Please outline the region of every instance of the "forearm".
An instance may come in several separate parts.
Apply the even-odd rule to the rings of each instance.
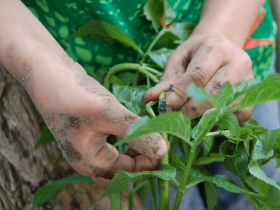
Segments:
[[[264,0],[205,0],[199,23],[195,30],[194,30],[193,34],[202,33],[217,33],[222,35],[226,37],[232,41],[239,46],[242,47],[245,41],[249,34],[252,25],[257,16],[260,9],[264,2]]]
[[[78,90],[71,89],[74,83],[81,77],[86,74],[83,68],[77,63],[72,61],[52,36],[28,9],[18,0],[0,0],[1,5],[0,10],[0,63],[4,65],[9,72],[24,86],[32,98],[37,107],[41,111],[47,109],[54,109],[60,106],[57,101],[57,97],[68,97],[69,93],[73,94]],[[61,92],[65,95],[60,96]],[[61,88],[60,84],[64,84]],[[67,90],[62,90],[64,88]]]
[[[8,70],[12,74],[19,80],[24,76],[24,71],[26,71],[26,63],[32,66],[37,66],[38,68],[32,68],[33,71],[39,71],[39,68],[49,61],[49,59],[56,59],[60,63],[59,59],[63,60],[67,55],[55,40],[33,14],[18,0],[0,0],[1,7],[0,8],[0,61]]]

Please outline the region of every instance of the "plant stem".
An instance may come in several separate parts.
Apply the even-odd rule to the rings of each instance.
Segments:
[[[133,199],[134,189],[134,185],[132,182],[129,186],[129,210],[133,210]]]
[[[161,76],[162,74],[162,72],[158,71],[158,70],[143,64],[143,68],[148,71],[156,75]]]
[[[158,77],[157,79],[155,75],[150,72],[146,70],[142,67],[140,67],[139,70],[139,72],[143,73],[146,77],[148,77],[154,82],[157,84],[159,81]]]
[[[159,206],[159,210],[168,210],[169,208],[169,181],[161,180],[159,180],[159,195],[160,201]],[[160,160],[161,164],[165,164],[167,165],[169,164],[169,160],[168,153],[166,153],[166,155]],[[168,138],[166,133],[163,133],[161,134],[163,138],[166,142],[168,145]]]
[[[110,70],[106,76],[104,80],[104,84],[105,88],[109,90],[110,86],[110,81],[112,76],[117,73],[122,71],[129,70],[134,70],[138,71],[140,67],[140,65],[139,64],[129,63],[121,63],[123,64],[118,64],[110,68]]]
[[[169,208],[169,182],[164,180],[160,180],[159,178],[159,186],[158,184],[159,190],[159,210],[168,210]],[[146,109],[148,113],[151,117],[155,117],[152,107],[157,102],[150,102],[146,105]],[[169,164],[169,160],[168,151],[165,156],[161,159],[160,163],[168,165]],[[166,101],[165,100],[166,92],[162,92],[159,97],[159,104]],[[167,133],[161,133],[162,137],[166,143],[167,145],[168,143],[168,137]],[[167,111],[166,110],[164,107],[163,109],[159,109],[160,113],[165,113],[161,111],[163,110]],[[166,106],[166,103],[165,104]]]
[[[165,31],[164,27],[156,36],[149,46],[145,53],[143,55],[141,60],[140,61],[141,64],[145,62],[146,59],[149,52],[151,51],[158,41],[162,36],[165,32]]]
[[[197,146],[196,145],[191,148],[189,157],[187,163],[186,169],[181,182],[181,186],[178,190],[175,201],[173,206],[173,210],[178,210],[180,206],[181,201],[185,190],[186,186],[187,185],[190,172],[192,165],[193,164],[196,151]]]
[[[117,193],[115,193],[111,194],[110,199],[111,203],[110,201],[111,205],[111,210],[120,210],[122,209],[121,204],[121,192]]]
[[[105,88],[109,90],[110,88],[110,81],[113,75],[117,73],[122,71],[131,70],[139,72],[143,74],[147,77],[151,79],[153,82],[158,83],[159,81],[159,80],[151,71],[151,69],[147,70],[145,68],[144,69],[142,65],[133,63],[121,63],[123,64],[118,64],[110,68],[110,70],[106,76],[104,80],[104,84]],[[158,73],[157,71],[157,75],[159,75]]]
[[[154,210],[158,210],[158,204],[156,192],[156,178],[154,177],[150,177],[150,187],[152,196],[153,208]]]
[[[180,184],[179,183],[176,179],[177,178],[173,178],[172,181],[176,187],[177,188],[179,188]]]
[[[152,101],[146,104],[146,110],[148,114],[151,118],[153,117],[157,117],[156,116],[152,108],[152,106],[156,104],[158,102],[154,102]]]

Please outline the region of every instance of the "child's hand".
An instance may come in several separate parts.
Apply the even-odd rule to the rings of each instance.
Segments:
[[[193,34],[189,39],[179,46],[169,58],[166,64],[165,72],[159,84],[146,92],[143,98],[145,102],[156,100],[162,91],[168,91],[166,97],[167,105],[169,110],[180,110],[191,118],[195,118],[202,115],[207,110],[211,108],[210,102],[206,101],[200,104],[196,104],[194,100],[186,96],[186,89],[191,82],[195,82],[195,84],[201,87],[204,87],[208,94],[215,94],[217,92],[224,82],[229,81],[233,84],[239,81],[253,78],[251,59],[245,52],[232,42],[223,36],[213,33],[207,33],[201,34]],[[246,108],[236,113],[240,121],[246,121],[250,116],[253,108]]]

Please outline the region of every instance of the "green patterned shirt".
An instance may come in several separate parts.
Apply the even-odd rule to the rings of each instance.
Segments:
[[[139,46],[145,49],[155,35],[151,22],[147,21],[143,14],[143,7],[146,1],[142,0],[125,1],[123,0],[78,0],[74,1],[66,0],[22,0],[25,4],[41,22],[71,57],[82,65],[91,76],[95,76],[99,71],[103,71],[112,65],[124,62],[130,62],[136,59],[136,54],[132,49],[126,48],[118,44],[110,45],[103,42],[98,42],[85,37],[81,38],[63,39],[77,30],[77,28],[92,19],[101,19],[121,28],[124,32],[128,33]],[[273,21],[268,1],[266,1],[255,24],[251,34],[244,46],[244,48],[251,58],[253,62],[253,71],[256,78],[263,79],[268,72],[271,65],[274,51],[274,44],[276,31],[276,27]],[[171,7],[176,11],[177,15],[174,22],[190,22],[194,24],[198,23],[203,2],[203,0],[167,0]]]

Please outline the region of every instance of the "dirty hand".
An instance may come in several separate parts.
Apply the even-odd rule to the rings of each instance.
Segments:
[[[211,95],[216,93],[224,82],[229,81],[233,84],[239,81],[253,78],[252,69],[252,65],[250,57],[238,46],[224,36],[213,33],[193,33],[190,38],[179,46],[169,58],[166,64],[164,74],[161,79],[160,83],[146,92],[143,98],[144,102],[156,100],[162,91],[168,91],[166,97],[167,105],[169,110],[180,110],[191,118],[195,118],[201,116],[204,112],[212,107],[211,103],[207,101],[197,104],[192,98],[188,98],[186,94],[186,89],[190,83],[194,82],[198,87],[204,87],[207,93]],[[252,106],[238,111],[236,114],[240,121],[244,121],[248,119],[252,112]]]
[[[156,168],[158,164],[158,159],[164,155],[167,150],[167,146],[159,134],[148,135],[134,140],[128,143],[130,148],[127,153],[119,152],[115,147],[108,143],[106,143],[106,139],[109,135],[113,135],[124,138],[129,128],[139,117],[128,110],[118,102],[114,96],[95,80],[86,74],[82,67],[70,59],[59,63],[50,61],[37,72],[36,67],[26,63],[25,69],[29,69],[24,76],[27,83],[27,88],[35,104],[41,113],[47,125],[52,132],[67,161],[80,173],[91,176],[102,182],[102,178],[112,178],[113,174],[118,170],[123,170],[131,172],[135,172],[145,170],[152,170]],[[47,74],[44,73],[45,69],[47,70]]]

